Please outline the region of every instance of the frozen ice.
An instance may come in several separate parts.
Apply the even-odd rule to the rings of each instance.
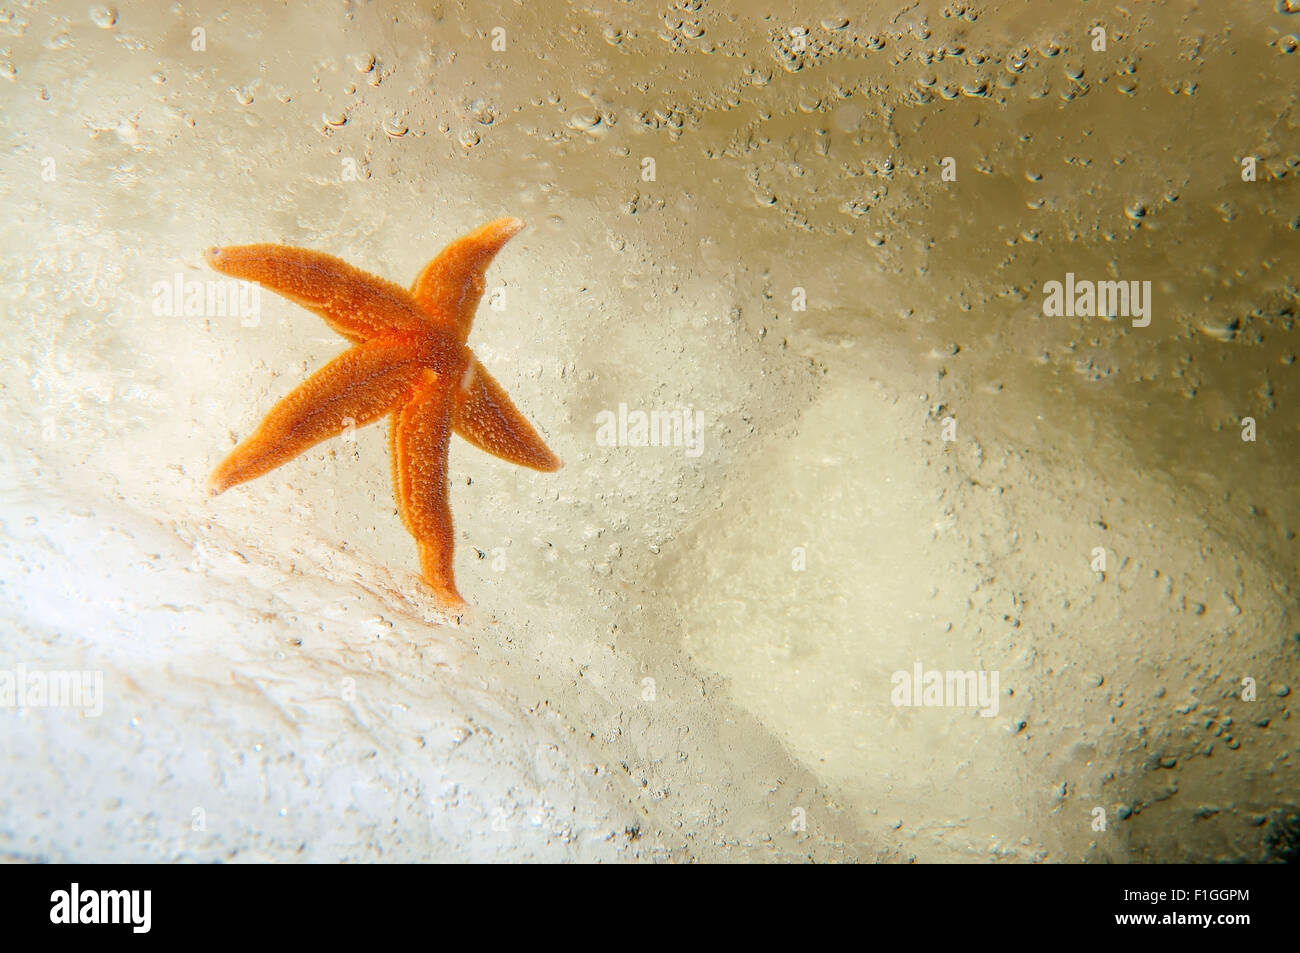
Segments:
[[[1277,5],[1189,11],[1002,4],[786,4],[771,18],[744,4],[529,4],[498,14],[415,3],[239,8],[199,3],[14,6],[0,16],[0,197],[4,211],[0,385],[0,671],[102,672],[103,710],[0,704],[0,857],[19,860],[486,860],[1147,861],[1279,859],[1293,839],[1297,783],[1290,691],[1300,677],[1297,559],[1297,215],[1294,26]],[[214,500],[205,475],[284,393],[339,351],[343,343],[309,312],[263,292],[256,316],[160,304],[161,288],[219,279],[202,258],[207,247],[267,241],[314,247],[404,284],[449,240],[501,214],[529,222],[495,262],[470,344],[567,465],[558,474],[537,474],[452,444],[458,586],[475,608],[457,624],[419,587],[414,546],[394,511],[384,423],[335,441]],[[1043,285],[1069,275],[1095,282],[1151,281],[1153,317],[1044,315]],[[912,669],[997,672],[997,711],[895,704],[892,676]],[[599,438],[601,416],[652,412],[703,421],[698,445],[635,446]]]

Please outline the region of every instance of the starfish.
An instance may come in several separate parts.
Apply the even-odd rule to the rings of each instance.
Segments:
[[[213,496],[269,472],[324,440],[389,415],[393,481],[399,516],[417,543],[422,576],[444,605],[455,608],[466,604],[455,587],[453,567],[454,539],[447,478],[449,437],[453,431],[472,444],[506,461],[548,473],[563,466],[466,345],[476,309],[485,289],[485,270],[504,244],[525,226],[519,219],[501,217],[451,243],[420,272],[409,290],[353,267],[338,258],[302,248],[272,244],[210,248],[205,255],[210,266],[225,275],[258,283],[313,312],[354,345],[278,402],[254,432],[243,441],[216,467],[207,484]]]

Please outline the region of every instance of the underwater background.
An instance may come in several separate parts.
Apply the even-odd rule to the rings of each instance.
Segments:
[[[975,2],[376,3],[58,2],[0,10],[0,327],[0,672],[0,846],[0,858],[22,861],[418,860],[1087,862],[1292,861],[1300,848],[1299,732],[1289,710],[1300,682],[1297,267],[1300,257],[1299,21],[1290,4]],[[202,261],[206,247],[270,241],[318,249],[406,286],[447,241],[507,214],[529,223],[496,259],[469,343],[567,466],[554,475],[511,467],[457,439],[450,454],[458,584],[473,610],[456,623],[420,585],[414,546],[395,512],[385,422],[325,443],[260,479],[210,500],[205,477],[272,405],[344,346],[320,319],[270,292],[242,298]],[[96,705],[18,704],[18,673],[100,673]],[[932,672],[977,672],[993,694],[978,705],[900,700]],[[1049,306],[1050,282],[1136,282],[1129,310]],[[684,423],[645,440],[636,415]]]

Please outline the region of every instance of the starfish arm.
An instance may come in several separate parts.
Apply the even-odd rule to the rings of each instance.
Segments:
[[[401,458],[398,439],[404,405],[396,408],[391,414],[389,430],[389,445],[392,482],[399,516],[407,531],[414,535],[414,530],[407,504],[409,497],[409,483],[407,479],[408,471],[404,471],[398,462]]]
[[[485,288],[485,270],[506,242],[526,226],[521,220],[514,218],[501,218],[484,225],[446,246],[421,272],[412,285],[411,294],[431,318],[449,329],[462,344],[468,337],[476,310]]]
[[[499,383],[475,360],[471,361],[463,383],[455,398],[452,418],[455,432],[464,439],[483,450],[509,462],[544,472],[553,472],[564,466],[559,458],[551,452],[530,424],[513,404]]]
[[[428,318],[406,290],[397,285],[360,270],[335,257],[301,248],[272,244],[254,244],[209,249],[206,253],[207,262],[217,271],[238,279],[255,282],[317,314],[334,330],[355,344],[386,334],[428,330]]]
[[[210,476],[209,486],[213,495],[269,472],[320,442],[344,431],[348,426],[359,427],[372,422],[403,401],[420,371],[408,348],[401,344],[374,342],[349,349],[280,400],[252,434],[238,445]]]
[[[453,565],[454,537],[447,476],[449,439],[451,432],[451,403],[446,382],[426,368],[405,405],[395,413],[391,441],[394,458],[395,491],[400,515],[417,542],[423,578],[445,605],[457,606],[465,604],[455,586]]]

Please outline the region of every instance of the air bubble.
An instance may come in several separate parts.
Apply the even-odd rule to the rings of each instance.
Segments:
[[[96,6],[91,8],[89,15],[92,22],[97,26],[103,29],[110,29],[114,27],[118,20],[118,14],[116,9],[110,6]]]
[[[595,109],[583,109],[575,112],[570,118],[567,124],[569,128],[596,137],[602,135],[608,129],[601,113]]]

